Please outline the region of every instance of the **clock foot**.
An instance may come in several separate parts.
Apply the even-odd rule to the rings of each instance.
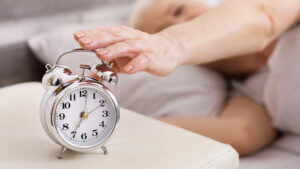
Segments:
[[[102,146],[101,149],[103,150],[104,154],[104,155],[108,154],[108,152],[106,146]]]
[[[62,146],[58,155],[57,156],[58,159],[62,159],[63,157],[64,152],[68,149]]]

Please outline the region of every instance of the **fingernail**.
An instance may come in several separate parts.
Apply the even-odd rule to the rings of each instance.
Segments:
[[[83,32],[76,32],[75,35],[77,38],[81,38],[85,36],[85,33]]]
[[[84,37],[79,40],[84,44],[88,44],[92,42],[92,40],[91,39],[87,37]]]
[[[134,67],[132,65],[128,65],[124,67],[124,69],[127,73],[128,72],[132,71]]]
[[[106,49],[101,49],[103,50],[99,50],[98,52],[100,55],[104,55],[108,53],[108,50]]]

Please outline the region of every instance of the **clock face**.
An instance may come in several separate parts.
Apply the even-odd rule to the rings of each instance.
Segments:
[[[56,128],[60,136],[66,141],[73,146],[84,148],[85,147],[92,147],[97,145],[103,142],[113,131],[117,122],[115,105],[111,98],[106,94],[103,90],[96,87],[88,86],[81,86],[72,90],[68,93],[64,95],[57,105],[54,119]]]

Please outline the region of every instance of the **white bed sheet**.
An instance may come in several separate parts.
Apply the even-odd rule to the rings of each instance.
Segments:
[[[255,154],[251,156],[241,158],[240,165],[240,169],[299,169],[300,167],[300,136],[290,135],[283,136],[285,137],[279,139],[278,141],[268,148],[259,153]]]

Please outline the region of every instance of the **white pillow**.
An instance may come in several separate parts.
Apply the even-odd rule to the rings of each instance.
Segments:
[[[222,110],[226,95],[226,83],[222,76],[214,71],[200,66],[182,66],[170,75],[165,77],[157,77],[144,72],[137,73],[132,75],[119,74],[119,83],[117,87],[110,87],[117,98],[121,106],[153,117],[168,116],[215,116]]]
[[[80,48],[80,47],[73,37],[73,33],[79,30],[95,27],[97,26],[94,24],[85,24],[77,25],[69,25],[57,28],[53,30],[35,35],[28,40],[28,44],[30,48],[41,62],[46,64],[47,63],[54,64],[57,57],[64,52],[69,51],[73,49]],[[80,69],[79,68],[79,63],[86,64],[92,64],[99,63],[99,59],[95,55],[87,53],[85,54],[81,53],[79,54],[70,54],[70,56],[63,57],[60,63],[66,65],[72,69],[74,73],[78,73]],[[120,23],[115,22],[105,23],[105,26],[113,26],[120,25]],[[72,59],[69,58],[72,57]]]

